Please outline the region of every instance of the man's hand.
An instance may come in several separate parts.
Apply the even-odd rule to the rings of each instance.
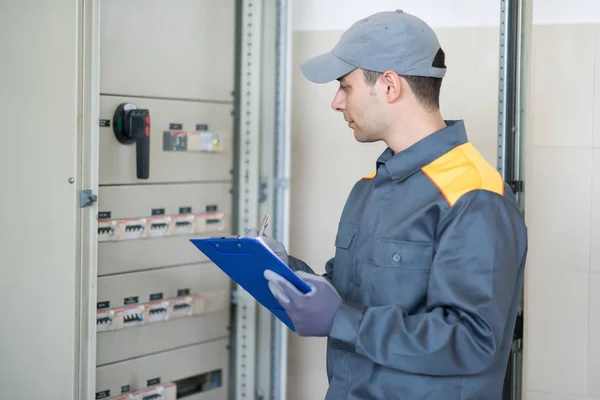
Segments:
[[[286,311],[293,323],[297,333],[302,336],[329,336],[337,310],[342,301],[340,296],[333,286],[324,277],[300,271],[295,273],[311,287],[311,292],[303,294],[284,278],[270,270],[266,270],[264,276],[269,282],[269,288],[275,297]]]
[[[287,265],[289,266],[288,254],[284,245],[278,241],[267,236],[263,234],[261,238],[266,245]],[[255,238],[259,235],[257,229],[254,228],[247,230],[246,237],[251,238]]]

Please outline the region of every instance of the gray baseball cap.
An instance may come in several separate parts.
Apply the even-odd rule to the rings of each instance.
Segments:
[[[331,51],[312,58],[300,64],[300,68],[305,77],[314,83],[325,83],[338,79],[357,68],[380,72],[391,70],[401,75],[443,78],[446,72],[445,66],[441,68],[432,66],[434,59],[440,48],[439,40],[431,27],[422,20],[401,10],[380,12],[367,17],[356,22],[342,35],[339,41]]]

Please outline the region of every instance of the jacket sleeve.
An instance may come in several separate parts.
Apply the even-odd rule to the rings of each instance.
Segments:
[[[288,261],[290,269],[294,271],[303,271],[305,272],[314,274],[314,271],[303,261],[297,258],[288,255]]]
[[[302,271],[314,274],[316,273],[303,261],[297,258],[290,256],[288,256],[289,267],[294,271]],[[334,259],[335,258],[330,258],[332,259],[328,260],[325,266],[325,272],[322,276],[326,278],[331,282],[331,277]]]
[[[514,308],[520,297],[519,283],[522,277],[527,248],[526,228],[515,203],[495,193],[477,190],[466,194],[449,210],[438,226],[438,246],[431,267],[426,312],[412,316],[396,305],[370,307],[344,302],[337,311],[330,337],[334,347],[354,352],[381,365],[416,374],[441,375],[474,374],[482,372],[496,360],[505,329],[514,326]]]

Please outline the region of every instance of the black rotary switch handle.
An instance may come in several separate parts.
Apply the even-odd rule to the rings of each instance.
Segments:
[[[149,111],[145,109],[138,109],[133,103],[123,103],[118,106],[113,117],[113,131],[118,141],[123,144],[131,144],[136,143],[136,171],[138,179],[149,179],[150,138],[150,118]]]

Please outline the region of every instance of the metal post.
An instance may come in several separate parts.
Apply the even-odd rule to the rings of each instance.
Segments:
[[[79,122],[79,166],[77,180],[81,188],[88,188],[94,193],[98,193],[99,149],[99,130],[98,121],[100,90],[100,0],[85,0],[80,3],[79,28],[80,43],[79,72],[78,112],[82,117]],[[76,389],[76,398],[85,399],[95,398],[96,376],[96,339],[97,269],[97,206],[80,209],[78,220],[79,244],[77,274],[79,282],[78,327],[79,331],[78,350]]]
[[[258,222],[260,139],[260,126],[261,44],[262,0],[237,0],[239,32],[237,48],[238,62],[236,84],[237,91],[236,104],[236,172],[235,176],[236,228],[238,234],[242,234],[249,229],[257,226]],[[256,338],[257,302],[242,288],[236,287],[235,323],[233,337],[232,373],[236,400],[254,399],[256,383]]]
[[[500,43],[499,111],[498,150],[498,169],[505,180],[511,185],[522,213],[525,213],[524,200],[525,196],[523,181],[524,174],[523,169],[524,160],[526,108],[529,89],[528,78],[530,65],[532,13],[532,0],[501,0]],[[523,303],[521,298],[518,319],[513,338],[513,342],[506,375],[503,393],[503,400],[521,400],[522,380]]]
[[[276,89],[275,106],[276,110],[275,141],[275,168],[274,207],[275,211],[274,226],[274,236],[289,249],[289,190],[290,162],[290,142],[291,130],[290,126],[291,88],[290,76],[291,52],[291,14],[292,8],[290,0],[277,0],[277,30],[276,53],[277,57],[276,68]],[[279,321],[274,319],[273,328],[273,357],[272,396],[274,400],[286,399],[287,384],[287,328]]]

